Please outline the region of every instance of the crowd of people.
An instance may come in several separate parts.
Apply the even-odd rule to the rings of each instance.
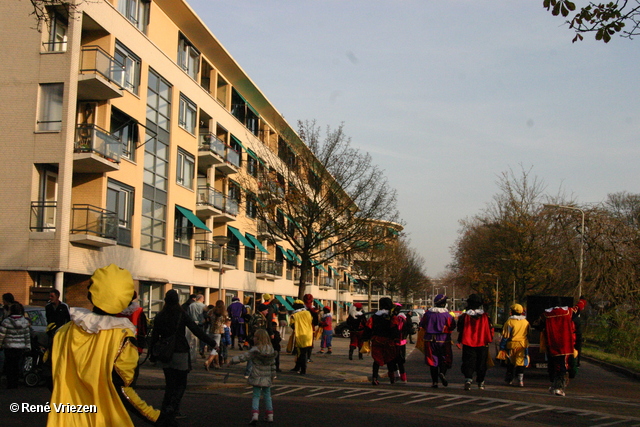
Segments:
[[[273,422],[274,412],[270,389],[279,372],[281,351],[293,354],[295,363],[290,372],[305,376],[312,357],[314,342],[320,340],[319,354],[331,355],[334,320],[329,306],[318,309],[311,293],[294,301],[291,312],[266,293],[255,307],[234,297],[228,308],[221,299],[210,306],[205,305],[203,295],[192,295],[181,306],[178,292],[172,289],[165,294],[163,308],[155,317],[150,341],[145,343],[147,320],[138,302],[130,272],[113,265],[96,270],[91,278],[88,297],[94,309],[71,308],[60,301],[60,292],[53,290],[46,308],[51,366],[52,401],[83,401],[100,405],[101,411],[90,416],[96,425],[108,420],[131,426],[130,411],[156,425],[175,426],[182,417],[181,402],[187,386],[187,378],[199,355],[206,371],[246,362],[244,376],[253,388],[250,424],[257,424],[260,413],[260,401],[264,402],[266,422]],[[456,344],[461,350],[461,370],[464,376],[464,390],[470,390],[474,381],[480,390],[484,390],[487,367],[493,361],[489,349],[494,340],[494,327],[483,307],[481,295],[473,294],[466,299],[466,309],[457,317],[447,306],[447,295],[439,294],[419,321],[417,348],[421,350],[429,370],[433,388],[450,385],[446,375],[453,365],[453,333],[457,332]],[[401,310],[403,306],[384,296],[378,303],[378,311],[366,314],[361,303],[351,305],[346,322],[350,335],[348,359],[353,361],[355,352],[360,360],[369,352],[372,358],[371,384],[380,385],[380,368],[385,367],[390,384],[408,381],[405,369],[407,339],[416,332],[411,320]],[[575,307],[562,306],[560,300],[547,309],[533,327],[541,329],[541,348],[547,355],[552,394],[563,397],[570,367],[576,363],[576,318],[587,302],[582,296]],[[8,388],[18,387],[20,358],[32,345],[31,327],[22,307],[10,294],[4,294],[0,336]],[[529,336],[531,328],[522,305],[513,304],[500,336],[498,358],[507,363],[505,382],[514,386],[524,387],[524,373],[529,361]],[[150,360],[164,369],[165,391],[160,408],[156,409],[144,402],[133,389],[138,356],[144,347],[149,347]],[[73,424],[78,414],[50,413],[49,425]],[[239,349],[231,358],[229,349]]]

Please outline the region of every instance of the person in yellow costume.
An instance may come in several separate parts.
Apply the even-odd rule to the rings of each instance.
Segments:
[[[290,325],[294,332],[295,338],[296,355],[297,355],[295,367],[290,371],[305,375],[307,367],[307,362],[311,355],[311,351],[313,343],[313,336],[314,320],[312,315],[301,300],[295,300],[293,306],[294,310],[290,316]]]
[[[528,338],[530,327],[529,323],[523,314],[524,310],[522,305],[516,303],[510,307],[511,315],[507,321],[503,324],[502,339],[500,345],[500,349],[508,352],[507,359],[507,370],[505,378],[505,382],[516,386],[523,387],[523,383],[524,369],[526,365],[525,360],[528,355],[528,349],[529,345]]]
[[[161,425],[165,417],[141,399],[131,386],[135,378],[139,356],[135,340],[136,328],[128,318],[115,316],[128,306],[134,294],[134,284],[130,272],[112,264],[96,270],[91,278],[88,297],[95,307],[91,310],[73,307],[70,311],[72,320],[60,328],[55,335],[52,349],[53,391],[50,402],[51,410],[48,417],[47,427],[98,426],[133,426],[128,409],[150,423]],[[95,410],[90,413],[79,413],[56,411],[55,405],[95,405]]]

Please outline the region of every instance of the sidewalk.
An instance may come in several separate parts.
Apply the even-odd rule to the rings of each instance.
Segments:
[[[293,356],[283,351],[280,357],[280,372],[277,380],[288,383],[310,384],[334,382],[359,383],[367,383],[370,379],[372,364],[372,360],[369,355],[365,355],[363,360],[359,360],[356,351],[352,362],[348,357],[349,339],[334,337],[333,341],[332,355],[316,353],[320,350],[318,341],[314,341],[314,347],[312,357],[312,362],[307,365],[307,375],[300,375],[289,371],[295,364]],[[244,375],[245,364],[234,365],[228,368],[212,369],[208,372],[204,368],[204,359],[198,356],[188,377],[188,389],[211,389],[215,388],[245,386],[246,382]],[[142,389],[160,389],[164,387],[164,375],[162,369],[153,365],[148,361],[141,366],[136,387]],[[239,354],[240,350],[229,350],[229,357]],[[413,349],[413,344],[408,344],[407,352]],[[286,343],[283,339],[283,348]]]

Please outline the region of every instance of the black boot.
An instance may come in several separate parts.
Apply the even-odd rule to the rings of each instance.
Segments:
[[[349,352],[349,360],[353,360],[353,356],[354,348],[350,347]]]
[[[359,359],[362,360],[363,358],[363,354],[359,352]]]

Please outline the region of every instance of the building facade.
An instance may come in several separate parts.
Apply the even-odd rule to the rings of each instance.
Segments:
[[[47,21],[38,32],[29,2],[1,2],[3,43],[0,50],[4,78],[0,86],[0,121],[3,131],[0,142],[9,160],[0,172],[0,210],[4,219],[0,224],[0,290],[13,293],[18,301],[41,305],[52,287],[58,288],[71,306],[85,306],[90,276],[95,269],[113,263],[132,272],[142,304],[152,317],[160,308],[165,291],[176,288],[184,300],[190,293],[203,293],[207,303],[222,299],[228,304],[234,295],[253,302],[266,292],[289,304],[297,293],[295,252],[255,219],[255,203],[260,202],[242,177],[255,176],[271,162],[284,160],[290,153],[283,153],[282,131],[295,132],[187,4],[181,0],[103,0],[78,2],[71,9],[60,6],[47,9]],[[353,300],[349,261],[339,258],[317,270],[307,287],[320,303],[340,307]],[[277,198],[279,189],[269,189]]]

